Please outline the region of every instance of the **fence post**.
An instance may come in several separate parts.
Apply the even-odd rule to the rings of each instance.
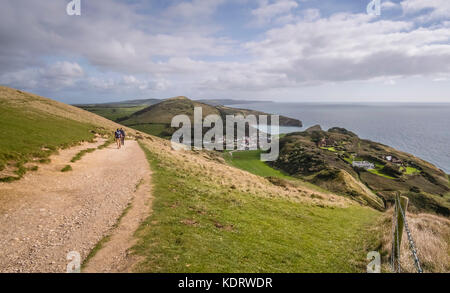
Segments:
[[[408,205],[409,200],[408,198],[404,196],[399,196],[397,193],[396,198],[396,205],[400,205],[401,206],[397,206],[396,211],[397,226],[395,228],[396,230],[394,234],[394,240],[393,238],[394,243],[393,248],[394,246],[393,254],[396,259],[397,257],[397,261],[399,264],[400,260],[400,252],[402,237],[404,226],[404,221],[400,207],[405,215],[406,217],[406,213]],[[397,244],[398,242],[398,246],[397,248]],[[399,251],[396,250],[399,249]],[[397,239],[398,236],[398,241]]]

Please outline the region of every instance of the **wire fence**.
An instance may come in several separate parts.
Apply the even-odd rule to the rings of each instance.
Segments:
[[[407,220],[406,215],[407,200],[405,197],[404,204],[402,208],[402,204],[399,194],[395,198],[395,206],[392,223],[392,237],[391,265],[393,272],[398,273],[402,273],[402,267],[400,254],[401,242],[402,238],[403,228],[405,229],[408,240],[410,255],[412,256],[417,273],[423,273],[414,240],[410,231]]]

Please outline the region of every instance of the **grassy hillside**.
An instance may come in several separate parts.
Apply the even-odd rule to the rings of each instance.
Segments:
[[[2,106],[3,113],[0,117],[0,131],[6,139],[0,140],[0,170],[6,171],[0,180],[7,181],[20,178],[27,169],[23,165],[29,161],[39,161],[44,162],[49,155],[59,148],[67,147],[81,141],[89,141],[94,138],[94,134],[89,131],[97,129],[93,125],[53,116],[43,113],[28,113],[20,108]]]
[[[96,133],[103,134],[112,130],[117,124],[98,116],[71,106],[48,99],[6,87],[0,86],[0,108],[2,113],[0,117],[0,132],[4,135],[0,142],[0,181],[10,181],[20,179],[27,170],[37,170],[39,163],[48,163],[48,157],[59,149],[68,147],[83,141],[91,141]]]
[[[80,107],[80,108],[90,112],[106,118],[113,121],[117,121],[119,118],[123,118],[124,117],[129,116],[143,109],[148,106],[132,106],[126,107],[122,106],[118,107],[113,107],[91,106],[77,106]]]
[[[253,174],[264,177],[275,177],[285,179],[291,179],[292,177],[282,172],[271,167],[264,162],[260,160],[261,150],[257,150],[255,151],[242,151],[230,153],[229,152],[225,153],[224,157],[227,162],[233,166],[240,169],[245,170]]]
[[[250,103],[254,104],[259,103],[271,103],[268,101],[262,101],[254,100],[250,101],[246,100],[242,100],[224,99],[201,99],[196,101],[214,106],[229,105],[249,104]]]
[[[155,99],[144,99],[140,100],[130,100],[118,102],[105,103],[97,104],[83,104],[73,105],[82,109],[101,116],[113,121],[117,121],[121,118],[128,117],[135,113],[144,109],[150,106],[161,102],[163,100]]]
[[[156,104],[162,101],[163,100],[157,99],[139,99],[135,100],[127,100],[123,101],[106,103],[92,104],[80,104],[74,105],[74,106],[82,108],[86,107],[90,107],[95,108],[95,107],[104,108],[122,108],[143,107],[148,107],[148,106]]]
[[[192,122],[193,122],[194,107],[201,107],[203,111],[203,117],[213,114],[220,115],[220,112],[215,107],[205,104],[193,101],[185,97],[177,97],[168,99],[162,102],[148,107],[135,113],[126,119],[120,121],[127,126],[128,125],[151,124],[151,123],[162,124],[166,124],[170,125],[173,117],[177,115],[188,115]]]
[[[213,114],[220,116],[220,112],[215,107],[190,100],[185,97],[175,97],[150,106],[129,115],[125,115],[121,118],[117,119],[118,122],[148,134],[166,138],[170,138],[175,130],[170,126],[173,117],[177,115],[187,115],[193,124],[194,107],[201,107],[202,111],[203,117]]]
[[[273,165],[293,176],[298,177],[325,188],[348,196],[373,206],[376,201],[392,202],[393,196],[398,192],[410,198],[414,211],[433,212],[446,216],[450,216],[450,202],[446,196],[450,189],[447,176],[443,171],[428,163],[412,155],[397,150],[385,145],[367,140],[361,139],[355,134],[341,128],[333,128],[327,131],[322,131],[317,125],[303,132],[293,133],[287,135],[280,140],[280,157]],[[352,164],[359,161],[365,161],[373,164],[373,168],[367,170],[360,168],[354,168]]]
[[[136,235],[140,239],[133,252],[144,257],[137,269],[142,272],[363,272],[366,253],[377,246],[376,235],[370,232],[370,228],[380,215],[378,211],[357,205],[341,197],[305,188],[276,186],[263,178],[226,165],[220,155],[204,152],[177,152],[172,150],[169,142],[158,139],[141,141],[152,167],[154,191],[153,213],[141,226]]]
[[[171,139],[172,134],[172,130],[170,128],[167,124],[158,124],[154,123],[152,124],[140,124],[131,126],[132,128],[154,136],[156,136],[167,139]]]
[[[274,184],[278,184],[280,186],[298,186],[315,190],[322,192],[330,192],[320,187],[310,183],[291,176],[280,170],[276,169],[264,162],[260,158],[261,153],[260,149],[255,151],[241,151],[232,153],[228,152],[224,153],[224,158],[227,163],[232,166],[259,176],[266,178]]]
[[[194,107],[202,107],[203,118],[209,115],[214,114],[220,116],[225,121],[227,115],[241,115],[245,116],[252,115],[271,115],[263,112],[250,110],[226,107],[212,103],[203,103],[199,101],[194,101],[182,96],[163,100],[150,100],[150,106],[143,104],[139,104],[139,100],[120,103],[115,103],[91,105],[77,105],[81,108],[109,119],[131,127],[149,134],[164,138],[170,138],[175,130],[171,126],[172,118],[178,115],[187,115],[193,124]],[[302,122],[296,119],[280,116],[280,125],[285,126],[301,126]],[[205,127],[204,132],[208,131]]]

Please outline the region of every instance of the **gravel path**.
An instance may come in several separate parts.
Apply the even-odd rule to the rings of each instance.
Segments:
[[[86,144],[67,150],[61,151],[59,155],[53,156],[51,164],[40,166],[39,171],[27,174],[22,180],[8,184],[0,182],[0,272],[65,272],[68,262],[66,258],[69,251],[78,251],[84,260],[96,243],[109,233],[128,204],[133,202],[136,197],[136,187],[143,179],[147,185],[138,189],[148,191],[148,198],[150,170],[144,153],[136,141],[126,141],[126,146],[118,151],[113,144],[104,149],[89,153],[76,163],[70,163],[70,159],[81,150],[95,147],[103,143],[103,139],[93,144]],[[72,164],[73,171],[65,173],[59,172],[66,164]],[[139,213],[140,219],[145,216],[142,207]],[[144,211],[149,214],[148,205]],[[141,194],[139,203],[143,203]]]

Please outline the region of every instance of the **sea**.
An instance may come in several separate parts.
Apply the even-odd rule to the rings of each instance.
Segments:
[[[273,114],[277,114],[298,119],[303,122],[303,127],[280,127],[280,133],[287,133],[306,130],[308,127],[319,124],[325,130],[334,127],[342,127],[355,133],[361,138],[367,139],[387,145],[414,155],[434,164],[448,174],[450,174],[450,103],[435,104],[379,103],[338,103],[334,104],[322,103],[283,103],[279,102],[263,103],[259,102],[235,105],[230,106],[235,107],[262,111]]]

